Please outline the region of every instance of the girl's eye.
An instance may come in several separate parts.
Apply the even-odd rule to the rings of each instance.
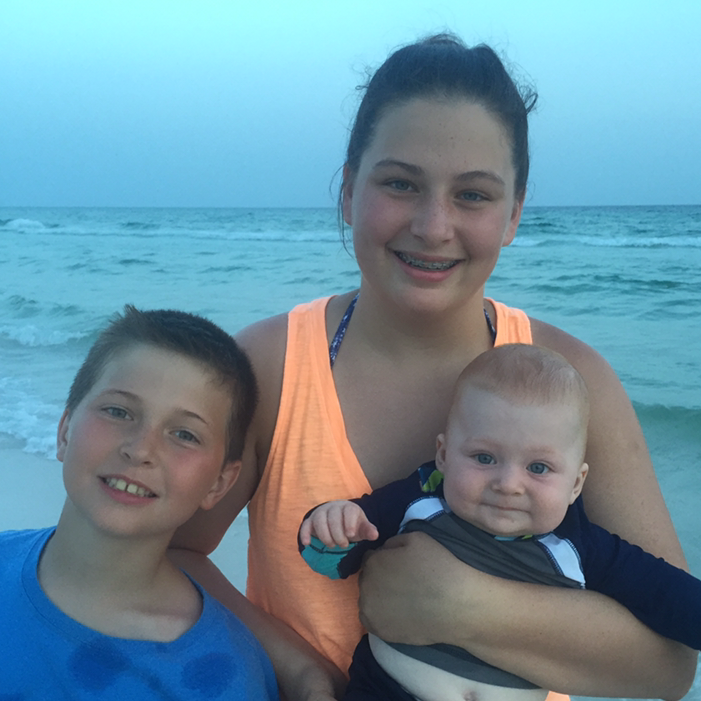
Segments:
[[[486,200],[486,197],[481,194],[477,192],[471,191],[466,191],[468,192],[463,192],[459,194],[459,199],[466,201],[473,202],[480,202]]]
[[[197,443],[201,442],[194,434],[189,431],[185,429],[181,429],[176,431],[175,431],[174,435],[179,439],[186,442],[192,442]]]
[[[531,472],[535,474],[544,474],[546,473],[551,469],[543,463],[539,462],[534,462],[529,465],[527,469]]]
[[[391,180],[386,183],[389,187],[395,190],[402,192],[408,192],[413,190],[413,186],[407,181],[399,179],[394,179],[396,180]]]
[[[494,458],[490,455],[485,453],[480,453],[475,456],[476,461],[481,464],[487,465],[490,464],[494,464],[495,462]]]
[[[128,418],[128,412],[124,409],[120,407],[114,406],[104,407],[103,411],[113,418],[122,419]]]

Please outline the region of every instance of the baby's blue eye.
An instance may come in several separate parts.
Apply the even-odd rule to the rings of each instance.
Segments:
[[[548,466],[543,463],[539,462],[534,462],[529,465],[527,469],[531,472],[535,474],[544,474],[550,470]]]
[[[490,455],[485,453],[480,453],[475,456],[476,461],[481,464],[494,464],[495,462],[494,458]]]

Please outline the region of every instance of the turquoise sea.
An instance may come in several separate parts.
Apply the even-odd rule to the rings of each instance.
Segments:
[[[334,209],[96,209],[0,208],[0,473],[8,490],[0,503],[0,529],[55,522],[57,465],[53,461],[55,428],[71,378],[100,326],[128,301],[144,308],[171,307],[202,313],[232,332],[258,319],[287,310],[295,303],[357,287],[359,276],[352,256],[340,242]],[[486,293],[570,332],[596,347],[614,365],[633,401],[652,453],[658,476],[693,573],[701,578],[701,513],[697,505],[701,484],[701,206],[680,207],[526,208],[516,240],[504,253]],[[50,492],[34,470],[17,475],[18,454],[44,461],[54,480]],[[244,535],[221,546],[243,549]],[[700,681],[686,698],[701,701]]]

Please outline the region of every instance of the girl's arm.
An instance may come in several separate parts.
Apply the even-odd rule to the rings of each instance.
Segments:
[[[238,617],[256,636],[272,661],[282,696],[289,701],[334,701],[341,698],[347,679],[334,665],[324,658],[290,628],[254,605],[239,592],[233,586],[208,558],[192,551],[173,549],[169,552],[171,559],[205,587],[208,592],[222,603]]]
[[[695,654],[687,648],[657,635],[611,599],[597,593],[513,582],[487,575],[465,565],[425,534],[413,533],[390,540],[384,548],[368,556],[361,573],[361,621],[371,632],[388,641],[423,645],[446,642],[462,647],[489,663],[524,677],[546,689],[587,696],[633,696],[649,698],[678,699],[686,693],[693,679]]]
[[[286,316],[279,316],[259,322],[241,332],[236,339],[250,357],[259,384],[259,403],[248,435],[240,472],[236,483],[219,503],[209,511],[199,511],[176,532],[171,544],[171,559],[190,574],[213,596],[226,606],[249,627],[259,640],[272,660],[282,694],[290,701],[332,701],[340,696],[347,680],[337,668],[322,657],[305,641],[287,626],[254,605],[233,586],[206,556],[214,550],[235,518],[251,499],[259,483],[264,461],[260,456],[267,455],[277,414],[282,380],[282,371],[286,340]]]
[[[696,653],[683,646],[655,634],[614,601],[593,592],[568,590],[504,581],[479,572],[463,564],[425,536],[418,534],[394,540],[393,547],[373,553],[365,564],[362,578],[361,607],[363,622],[379,636],[389,640],[420,644],[446,642],[461,646],[490,663],[520,675],[553,690],[592,696],[634,696],[676,699],[684,695],[694,678]],[[659,488],[639,424],[627,395],[610,366],[589,347],[554,327],[532,320],[534,343],[560,352],[582,373],[590,391],[591,415],[586,461],[591,466],[583,494],[590,520],[680,567],[687,567]],[[399,612],[417,612],[408,618]]]

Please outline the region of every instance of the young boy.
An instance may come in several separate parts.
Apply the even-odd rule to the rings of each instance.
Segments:
[[[278,700],[273,668],[258,642],[244,625],[167,559],[166,550],[175,529],[199,508],[210,509],[223,497],[238,475],[245,434],[255,408],[257,388],[248,359],[227,333],[201,317],[177,311],[141,311],[128,305],[98,337],[74,380],[58,428],[57,455],[62,464],[67,497],[57,527],[0,534],[0,587],[4,602],[0,619],[0,688],[3,698],[80,700],[173,699]]]
[[[697,649],[701,647],[701,581],[588,522],[579,496],[589,467],[584,462],[589,407],[585,384],[578,372],[560,355],[534,346],[515,344],[497,347],[478,356],[460,375],[445,434],[438,435],[436,461],[421,466],[413,475],[353,501],[336,501],[318,506],[307,515],[300,528],[299,543],[303,557],[317,572],[341,579],[358,570],[364,554],[398,532],[421,531],[428,533],[463,561],[487,573],[519,581],[597,590],[618,600],[654,630]],[[442,644],[423,647],[387,643],[371,635],[359,643],[350,670],[351,679],[345,699],[399,699],[429,701],[473,698],[488,701],[545,699],[546,692],[526,680],[487,664],[458,647]]]

